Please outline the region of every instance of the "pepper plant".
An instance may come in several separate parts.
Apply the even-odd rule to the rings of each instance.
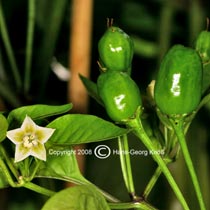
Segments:
[[[171,47],[163,59],[156,79],[150,84],[146,95],[142,95],[138,85],[132,77],[132,70],[133,44],[130,37],[121,29],[115,26],[109,25],[107,30],[99,41],[99,66],[100,74],[96,83],[80,75],[81,79],[90,95],[105,108],[110,120],[105,120],[97,116],[85,114],[69,114],[73,104],[57,106],[38,104],[20,107],[0,114],[0,187],[26,188],[49,197],[42,210],[82,209],[93,210],[126,209],[153,210],[157,209],[150,201],[149,196],[161,174],[165,177],[183,209],[188,210],[194,208],[187,200],[169,169],[168,165],[177,160],[182,152],[189,172],[199,205],[201,210],[206,210],[205,203],[200,186],[187,145],[186,135],[192,121],[202,106],[210,100],[210,95],[208,91],[210,83],[203,82],[206,74],[205,68],[209,61],[210,53],[210,47],[208,43],[209,33],[199,36],[195,46],[190,48],[179,44]],[[106,154],[102,153],[102,149],[108,149],[108,156],[112,152],[105,144],[103,148],[96,147],[94,151],[88,150],[74,151],[73,146],[80,144],[112,140],[118,141],[119,157],[124,182],[131,201],[122,201],[106,192],[88,180],[80,173],[77,163],[76,156],[79,152],[84,154],[93,155],[99,158],[107,158]],[[138,194],[135,189],[138,183],[134,183],[132,172],[131,155],[129,147],[130,143],[130,134],[134,134],[140,142],[144,144],[152,158],[158,166],[142,194]],[[42,178],[60,180],[73,183],[77,186],[57,192],[40,184],[36,181]],[[158,123],[155,128],[157,132],[152,132],[151,117],[158,118]]]

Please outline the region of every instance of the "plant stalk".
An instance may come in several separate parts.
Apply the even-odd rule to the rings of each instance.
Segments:
[[[130,203],[109,203],[110,208],[113,209],[134,209],[149,210],[157,210],[157,209],[146,202],[144,201],[140,202]]]
[[[118,143],[120,159],[121,167],[124,180],[126,187],[129,193],[133,200],[135,200],[135,189],[133,179],[131,166],[130,159],[129,147],[128,142],[127,135],[123,135],[123,136],[118,137]]]
[[[166,178],[173,190],[176,195],[182,206],[185,210],[189,210],[188,204],[187,204],[183,195],[173,177],[171,174],[171,173],[163,159],[158,153],[154,153],[152,156],[152,157],[158,164]],[[127,126],[133,129],[134,132],[137,137],[141,140],[148,150],[156,152],[156,149],[149,137],[147,135],[139,118],[137,116],[136,118],[129,121],[127,121]]]
[[[192,181],[196,194],[200,207],[201,210],[206,210],[205,204],[204,203],[203,198],[198,180],[197,175],[196,175],[192,160],[190,156],[190,155],[186,142],[185,136],[184,134],[183,119],[176,122],[175,120],[171,119],[170,120],[172,125],[179,141],[179,143],[181,147],[186,164],[191,177]]]
[[[35,184],[31,182],[27,182],[25,183],[24,183],[23,187],[31,190],[36,192],[50,197],[54,195],[56,192],[50,190]]]

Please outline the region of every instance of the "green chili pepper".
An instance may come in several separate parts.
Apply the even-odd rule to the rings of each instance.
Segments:
[[[127,73],[115,71],[108,71],[104,73],[103,73],[98,77],[97,84],[99,96],[100,96],[105,106],[107,113],[111,119],[117,122],[118,122],[134,117],[135,114],[137,109],[142,103],[138,86],[136,84],[130,77]]]
[[[202,93],[206,93],[204,92],[209,89],[210,83],[210,32],[208,31],[202,31],[198,36],[196,40],[195,47],[196,50],[199,54],[202,60],[203,66],[203,74],[202,89]]]
[[[205,63],[210,62],[210,32],[206,31],[202,31],[198,36],[196,40],[196,42],[195,47],[198,52],[200,55],[203,63]]]
[[[201,99],[202,77],[202,63],[200,57],[196,51],[190,48],[185,47],[181,45],[174,45],[164,57],[160,67],[154,89],[154,97],[158,108],[164,113],[168,115],[181,115],[190,113],[196,109]]]
[[[117,71],[125,71],[129,72],[131,68],[131,64],[133,56],[133,43],[129,36],[122,30],[121,29],[117,27],[111,26],[106,31],[99,41],[98,45],[99,57],[102,66],[104,66],[106,70],[107,69]]]

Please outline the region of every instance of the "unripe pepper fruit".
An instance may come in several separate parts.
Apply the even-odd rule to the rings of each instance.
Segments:
[[[157,107],[165,114],[172,116],[182,115],[190,113],[196,109],[201,99],[202,77],[202,62],[200,57],[196,51],[190,48],[179,45],[174,45],[168,52],[163,59],[158,73],[157,78],[154,89],[154,96]]]
[[[99,59],[101,64],[104,68],[108,70],[119,71],[126,71],[126,72],[130,71],[133,55],[133,43],[130,37],[121,29],[117,27],[111,26],[110,25],[99,41],[98,44]]]
[[[205,63],[210,62],[210,32],[208,31],[202,31],[198,36],[196,40],[195,48],[198,52],[201,57],[203,63]]]
[[[198,36],[195,43],[195,48],[196,50],[199,54],[201,58],[203,65],[203,76],[202,93],[205,93],[206,89],[207,91],[210,85],[210,32],[208,31],[201,31]]]
[[[139,89],[135,82],[133,81],[127,73],[115,71],[108,71],[106,72],[101,74],[98,78],[97,83],[98,91],[99,95],[103,102],[108,115],[113,121],[120,122],[124,120],[126,120],[135,116],[136,111],[138,107],[142,105],[142,103]]]

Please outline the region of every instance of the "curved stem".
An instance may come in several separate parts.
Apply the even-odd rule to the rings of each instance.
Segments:
[[[36,173],[40,166],[41,162],[41,161],[36,158],[35,158],[34,162],[35,166],[34,166],[31,174],[30,175],[29,181],[30,179],[30,181],[35,177]]]
[[[136,118],[127,122],[127,126],[128,126],[134,130],[134,132],[139,139],[140,139],[147,148],[148,150],[153,151],[154,151],[154,155],[153,153],[152,157],[158,164],[173,190],[181,204],[185,210],[189,210],[189,208],[180,190],[171,173],[166,165],[166,164],[162,158],[159,154],[155,153],[156,149],[152,142],[145,132],[141,122],[139,118]]]
[[[157,209],[146,202],[144,201],[140,202],[130,203],[109,203],[109,207],[112,209],[134,209],[149,210],[157,210]]]
[[[150,193],[156,183],[162,172],[162,170],[160,166],[158,166],[155,171],[155,172],[150,180],[147,185],[145,189],[143,194],[143,198],[146,199]],[[170,159],[166,159],[164,160],[166,164],[166,165],[170,163],[171,162],[173,161]]]
[[[14,165],[11,161],[7,154],[7,153],[1,143],[0,145],[0,151],[3,156],[3,157],[5,160],[5,161],[12,173],[15,177],[18,181],[19,174],[18,171]]]
[[[198,180],[197,175],[196,175],[192,160],[190,156],[190,154],[187,146],[185,137],[184,133],[183,124],[183,120],[181,120],[177,122],[172,119],[170,119],[172,125],[179,141],[183,154],[184,158],[186,163],[192,180],[196,194],[197,198],[198,199],[201,210],[206,210],[205,204],[204,203],[203,198]]]
[[[56,192],[50,190],[35,184],[31,182],[28,182],[24,183],[23,187],[24,187],[31,190],[44,195],[49,196],[53,196]]]
[[[3,173],[5,176],[10,186],[15,187],[17,187],[17,185],[12,178],[10,173],[7,167],[2,159],[0,157],[0,168],[3,172]]]
[[[135,200],[135,191],[133,179],[131,166],[130,159],[129,147],[128,142],[127,135],[123,135],[123,136],[118,137],[118,143],[120,159],[121,167],[125,184],[128,191],[133,200]]]
[[[55,194],[55,192],[42,187],[33,183],[29,182],[26,182],[22,181],[22,183],[19,178],[19,180],[20,182],[14,182],[8,169],[2,159],[0,157],[0,167],[2,170],[4,174],[7,179],[8,182],[11,187],[24,187],[31,190],[36,192],[47,196],[51,196]]]
[[[147,185],[143,193],[143,198],[144,198],[146,199],[150,193],[157,181],[162,172],[161,168],[162,167],[158,166],[155,171],[155,172]]]

